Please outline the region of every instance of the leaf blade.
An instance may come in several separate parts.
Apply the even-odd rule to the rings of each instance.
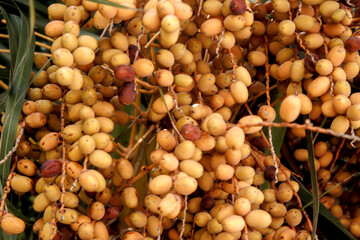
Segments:
[[[314,149],[312,132],[310,130],[306,130],[306,141],[308,152],[308,157],[311,180],[312,193],[313,203],[312,205],[313,209],[313,222],[312,220],[313,230],[311,236],[312,239],[315,239],[318,220],[319,214],[319,207],[320,205],[319,194],[317,176],[315,166],[315,160]]]
[[[98,3],[111,6],[122,8],[127,9],[139,10],[138,9],[129,7],[124,5],[123,5],[113,2],[106,0],[89,0],[89,1]]]
[[[320,203],[319,210],[321,221],[319,221],[320,229],[322,229],[327,230],[323,232],[329,239],[334,240],[356,240],[354,236],[346,229],[322,203]],[[312,200],[312,196],[310,192],[303,186],[299,180],[294,177],[293,178],[300,184],[300,188],[298,192],[298,193],[301,199],[305,204],[311,202]],[[312,207],[312,205],[309,206]]]

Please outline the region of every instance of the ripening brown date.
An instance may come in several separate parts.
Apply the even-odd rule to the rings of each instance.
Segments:
[[[56,176],[61,172],[62,166],[62,162],[56,159],[52,159],[47,161],[42,164],[39,170],[40,170],[41,176],[48,178]]]
[[[143,58],[143,53],[140,51],[139,51],[137,46],[130,44],[128,49],[129,51],[129,56],[131,64],[136,60],[141,59],[139,58]],[[135,60],[136,55],[137,53],[137,57]]]
[[[305,67],[308,72],[313,73],[315,72],[315,67],[316,63],[319,59],[318,55],[314,53],[310,53],[304,57],[304,61]]]
[[[135,72],[132,68],[132,67],[125,65],[120,65],[116,67],[114,71],[115,77],[120,80],[126,82],[130,82],[134,80],[135,78]]]
[[[233,13],[239,15],[243,14],[246,10],[247,8],[245,0],[231,0],[230,4],[230,8]]]
[[[187,140],[195,141],[201,137],[201,132],[200,128],[191,124],[185,124],[181,129],[181,135]]]
[[[266,166],[264,173],[265,180],[266,179],[270,181],[276,180],[275,179],[275,177],[276,167],[272,165],[268,165],[270,166]]]
[[[345,44],[345,46],[347,50],[352,52],[356,52],[360,50],[360,38],[356,36],[351,36],[353,37],[348,38]]]
[[[136,92],[134,83],[132,82],[127,82],[123,84],[119,90],[118,95],[118,99],[121,104],[127,105],[131,104],[134,100],[136,96]]]

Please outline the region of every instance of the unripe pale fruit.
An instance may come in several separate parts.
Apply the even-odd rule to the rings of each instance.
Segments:
[[[12,215],[8,214],[8,215],[3,216],[1,222],[1,227],[3,231],[10,235],[15,234],[19,234],[25,231],[25,222],[19,218],[16,217]]]
[[[215,18],[207,20],[203,23],[202,24],[200,28],[201,32],[204,33],[205,36],[210,37],[214,36],[220,33],[223,27],[222,24],[221,20],[217,19],[218,18]]]
[[[154,194],[159,194],[157,195],[163,194],[169,191],[173,185],[171,177],[167,175],[159,175],[151,180],[149,184],[149,190]]]
[[[245,225],[245,222],[242,216],[232,215],[231,215],[227,217],[222,221],[222,224],[224,231],[231,233],[241,232]]]
[[[183,87],[187,87],[191,85],[192,83],[193,85],[193,80],[191,76],[184,74],[177,74],[176,76],[175,74],[174,81],[177,86]]]
[[[276,117],[276,113],[273,107],[266,105],[264,105],[260,107],[257,114],[259,116],[266,122],[272,122],[274,121]]]
[[[80,239],[93,239],[94,233],[94,227],[92,223],[85,222],[81,224],[80,225],[78,229],[77,233]]]
[[[165,217],[171,214],[177,207],[177,205],[181,205],[181,201],[178,195],[177,194],[169,193],[159,202],[158,207],[158,211],[161,216]]]
[[[346,115],[348,119],[352,121],[356,121],[360,120],[360,103],[359,105],[358,103],[353,105],[346,111]]]
[[[54,51],[52,56],[52,60],[54,63],[55,64],[60,67],[69,67],[73,64],[74,60],[74,58],[70,51],[64,48],[60,48],[55,51]]]
[[[166,15],[161,21],[161,28],[167,32],[169,33],[173,33],[174,32],[180,28],[180,22],[177,16],[171,15]]]
[[[89,192],[94,192],[98,189],[99,185],[99,182],[96,176],[92,173],[88,171],[84,172],[79,176],[79,182],[81,187],[85,190]]]
[[[189,195],[194,192],[197,188],[198,185],[196,179],[195,179],[192,177],[188,176],[184,176],[184,177],[177,178],[174,183],[174,188],[176,192],[182,195]]]
[[[300,210],[296,209],[292,209],[288,211],[285,218],[286,218],[286,222],[291,226],[296,226],[301,223],[302,218],[302,214]]]
[[[258,66],[262,66],[265,65],[266,61],[266,56],[263,52],[259,51],[253,51],[248,54],[248,59],[250,63],[258,67]]]
[[[179,164],[179,162],[175,155],[172,153],[166,153],[162,155],[159,166],[169,172],[176,170],[178,168]]]
[[[245,124],[243,125],[249,124],[262,123],[263,121],[260,116],[254,115],[250,115],[248,116],[243,117],[239,120],[239,124]],[[252,134],[258,132],[262,129],[262,126],[255,126],[253,127],[244,127],[243,130],[245,133],[246,134]]]
[[[63,47],[71,51],[75,50],[78,46],[78,42],[77,37],[73,34],[69,33],[65,33],[61,38],[61,43],[62,47]]]
[[[164,100],[162,97],[160,97],[154,101],[152,108],[156,113],[161,114],[167,113],[167,110],[172,110],[175,106],[174,100],[171,95],[165,94],[164,96]]]
[[[125,179],[129,179],[133,177],[134,171],[133,167],[130,161],[127,160],[122,158],[116,162],[116,168],[121,177]]]
[[[37,168],[35,164],[30,160],[26,159],[22,159],[18,161],[16,168],[19,172],[29,177],[31,177],[35,175],[37,170]]]
[[[293,21],[289,20],[285,20],[281,21],[278,28],[280,34],[281,33],[283,35],[288,36],[292,35],[295,31],[295,23]]]
[[[203,174],[204,170],[202,165],[196,161],[192,160],[183,160],[182,162],[181,160],[180,167],[179,165],[180,170],[186,173],[190,176],[194,178],[199,178],[204,175]]]
[[[299,97],[295,95],[288,95],[283,101],[280,106],[280,110],[279,112],[280,116],[283,120],[288,122],[292,122],[296,120],[300,114],[301,108],[301,101]]]
[[[264,228],[269,226],[272,220],[271,215],[265,211],[263,210],[252,210],[247,216],[246,214],[245,220],[248,226],[256,228]]]
[[[53,20],[55,21],[51,21],[46,25],[44,30],[46,35],[50,36],[51,37],[58,37],[62,35],[62,33],[64,26],[64,21],[58,20]]]
[[[74,76],[74,72],[71,68],[67,67],[60,67],[56,72],[56,77],[57,83],[58,83],[63,86],[66,86],[71,84],[73,80]]]
[[[312,29],[315,23],[315,18],[311,17],[313,16],[305,15],[299,15],[295,17],[293,21],[295,23],[296,27],[299,31],[308,31]]]
[[[231,148],[236,149],[240,149],[242,145],[243,145],[245,140],[245,136],[244,131],[240,128],[236,126],[231,128],[225,134],[226,143],[230,149]]]
[[[68,225],[77,221],[78,217],[78,216],[77,212],[73,209],[67,208],[62,209],[64,210],[58,210],[56,213],[56,219],[61,223],[66,224]]]
[[[133,63],[132,67],[134,70],[137,76],[141,77],[145,77],[151,75],[154,70],[154,66],[152,62],[150,60],[143,58],[137,60]]]
[[[349,128],[350,124],[349,119],[342,115],[338,115],[338,116],[334,118],[331,124],[330,129],[338,133],[345,133]]]
[[[226,181],[230,179],[234,176],[234,172],[235,172],[233,167],[229,165],[225,164],[220,164],[216,167],[215,171],[215,175],[217,179],[221,180]]]
[[[300,60],[295,60],[297,61],[292,62],[292,64],[290,68],[290,71],[289,76],[291,80],[295,82],[299,82],[303,79],[305,72],[305,67],[304,63]]]
[[[321,75],[325,76],[330,74],[333,71],[333,67],[332,62],[326,59],[321,59],[316,63],[315,67],[316,71]]]
[[[89,156],[89,162],[93,165],[99,168],[105,168],[110,167],[111,163],[112,163],[112,159],[110,155],[106,152],[102,150],[94,150]]]
[[[133,225],[138,228],[142,228],[142,227],[146,226],[147,220],[147,219],[146,215],[142,212],[141,211],[137,211],[130,214],[130,220]]]
[[[30,178],[25,176],[19,175],[20,174],[16,175],[11,179],[10,185],[13,190],[20,193],[25,193],[29,191],[33,188],[33,184]]]
[[[60,199],[61,194],[60,189],[57,185],[53,184],[49,184],[45,186],[43,190],[44,195],[52,202],[55,202]]]
[[[125,188],[121,195],[121,196],[123,200],[125,205],[130,208],[135,208],[138,204],[139,201],[137,191],[136,189],[132,187],[127,187],[129,188]]]
[[[232,96],[237,103],[244,103],[247,101],[249,93],[248,94],[248,90],[245,84],[241,81],[239,81],[232,83],[230,86],[230,91]]]
[[[246,198],[239,198],[235,200],[234,207],[235,213],[241,216],[246,216],[251,210],[251,205],[250,201]]]
[[[93,50],[87,47],[79,47],[73,51],[73,55],[75,63],[79,65],[85,65],[89,64],[93,62],[95,58],[95,54]]]
[[[94,140],[91,136],[87,135],[83,135],[79,140],[79,150],[80,150],[82,154],[90,154],[95,150],[96,144]]]
[[[207,128],[210,134],[214,135],[215,136],[223,135],[226,131],[226,125],[225,121],[221,118],[212,118],[208,120],[207,124]]]
[[[336,46],[332,48],[331,49],[327,55],[327,59],[330,60],[333,66],[333,67],[337,67],[341,65],[344,60],[346,55],[346,51],[344,47],[342,46]]]
[[[177,145],[174,152],[176,157],[180,160],[191,159],[195,152],[195,144],[191,141],[187,140]]]

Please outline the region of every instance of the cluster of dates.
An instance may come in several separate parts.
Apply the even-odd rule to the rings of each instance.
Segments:
[[[125,207],[131,211],[124,220],[129,229],[118,229],[116,238],[133,239],[159,239],[163,236],[169,239],[224,240],[292,239],[311,240],[311,225],[307,222],[294,197],[299,189],[299,183],[289,180],[291,171],[280,165],[276,156],[267,156],[251,143],[255,139],[261,140],[262,123],[272,123],[277,114],[269,103],[260,105],[255,114],[241,114],[240,108],[275,85],[284,94],[278,115],[285,122],[295,122],[301,115],[309,115],[312,121],[319,124],[323,116],[331,118],[330,130],[344,134],[360,127],[360,94],[351,92],[351,84],[360,71],[360,39],[351,31],[353,3],[327,0],[275,0],[262,3],[252,3],[241,0],[182,0],[153,0],[147,1],[111,0],[123,8],[84,0],[64,0],[48,6],[49,21],[44,32],[54,39],[51,48],[52,62],[34,76],[24,104],[20,121],[25,121],[25,132],[20,141],[16,154],[18,160],[14,176],[11,180],[11,190],[20,195],[30,192],[36,196],[33,202],[33,209],[44,214],[34,225],[33,229],[40,239],[110,239],[109,220],[114,220]],[[143,116],[145,124],[169,122],[170,129],[158,129],[156,136],[157,145],[150,155],[152,166],[145,200],[139,197],[138,190],[130,185],[135,173],[130,159],[116,158],[117,145],[111,135],[116,124],[125,125],[129,123],[129,115],[121,109],[126,105],[134,104],[135,97],[142,93],[154,96]],[[7,213],[2,219],[1,228],[9,234],[18,234],[25,230],[25,224],[19,219]],[[318,173],[326,171],[324,146],[315,146],[317,152]],[[81,28],[105,29],[99,38],[80,33]],[[360,218],[354,218],[348,225],[354,235],[360,237]],[[47,58],[38,53],[33,61],[39,69],[46,64]],[[305,150],[295,151],[296,160],[307,162]],[[304,138],[302,130],[291,130],[295,137]],[[264,189],[260,186],[271,181],[271,187]],[[330,182],[325,185],[326,190],[335,184]],[[319,178],[324,184],[331,178]],[[86,211],[79,203],[87,204]]]

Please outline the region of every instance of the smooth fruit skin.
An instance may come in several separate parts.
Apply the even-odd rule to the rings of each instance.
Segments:
[[[265,211],[263,210],[252,210],[245,218],[245,220],[248,226],[258,228],[264,228],[269,226],[272,220],[271,215]]]
[[[246,10],[247,8],[245,0],[232,0],[230,3],[230,9],[234,14],[239,15],[243,14]]]
[[[25,231],[25,222],[19,218],[16,217],[9,214],[10,215],[6,215],[2,218],[1,225],[2,230],[8,234],[10,235],[15,234],[19,234]]]
[[[287,96],[283,101],[280,106],[280,111],[279,111],[281,119],[282,119],[287,122],[292,122],[296,120],[300,114],[301,108],[301,101],[299,97],[295,95],[289,95],[291,96]]]
[[[132,67],[125,65],[120,65],[116,67],[114,71],[115,77],[125,82],[130,82],[134,80],[135,76],[135,72]]]
[[[136,96],[136,92],[134,83],[132,82],[126,82],[119,90],[118,94],[119,102],[125,105],[130,105],[134,100]]]

